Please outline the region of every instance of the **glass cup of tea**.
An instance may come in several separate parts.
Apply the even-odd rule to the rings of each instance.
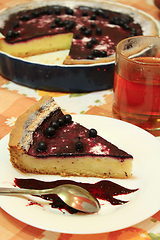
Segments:
[[[148,131],[155,136],[160,136],[160,37],[140,36],[136,36],[125,39],[118,43],[116,50],[115,71],[114,79],[113,98],[113,104],[112,113],[114,118],[123,120],[138,126]]]

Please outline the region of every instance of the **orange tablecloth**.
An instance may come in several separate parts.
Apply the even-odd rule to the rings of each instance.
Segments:
[[[10,132],[13,125],[17,117],[38,100],[42,96],[46,94],[53,96],[66,112],[73,114],[90,114],[111,117],[112,94],[112,90],[83,94],[68,94],[52,92],[38,91],[17,85],[7,80],[0,76],[0,139],[1,139]],[[17,220],[8,214],[0,208],[0,240],[55,240],[104,240],[138,240],[142,239],[145,240],[149,239],[156,240],[160,239],[160,211],[153,216],[143,222],[129,228],[109,233],[86,235],[79,235],[50,232],[35,228]],[[118,2],[134,6],[150,14],[160,22],[160,10],[153,5],[153,0],[111,0],[114,2]],[[0,0],[0,9],[22,2],[21,0]],[[4,156],[0,155],[0,159]]]

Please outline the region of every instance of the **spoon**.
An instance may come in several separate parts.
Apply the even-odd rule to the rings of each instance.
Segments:
[[[37,190],[32,189],[6,188],[1,187],[0,190],[0,195],[29,195],[27,194],[36,195],[37,195],[57,194],[60,198],[64,202],[69,206],[77,210],[88,213],[94,213],[99,211],[100,209],[100,205],[98,201],[93,195],[83,188],[75,185],[69,184],[63,184],[65,185],[60,185],[54,188],[49,189]]]

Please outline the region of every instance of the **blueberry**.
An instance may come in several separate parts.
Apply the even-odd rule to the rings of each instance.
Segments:
[[[58,126],[63,126],[64,124],[64,118],[59,118],[57,121],[57,123],[60,125]]]
[[[73,20],[70,21],[69,20],[67,24],[65,24],[65,29],[67,30],[71,30],[75,25],[75,21]]]
[[[97,17],[99,14],[99,10],[96,8],[95,7],[92,11],[94,15],[95,14]]]
[[[80,140],[78,141],[77,141],[75,145],[77,151],[78,150],[82,150],[83,148],[83,144]]]
[[[76,39],[81,39],[81,35],[77,33],[74,37]]]
[[[6,35],[6,37],[5,35],[6,39],[11,39],[15,37],[14,32],[11,30],[9,30]]]
[[[25,15],[20,16],[20,20],[22,21],[26,21],[30,20],[30,15],[29,14],[25,14]]]
[[[53,23],[49,26],[52,28],[56,28],[56,27],[55,23]]]
[[[58,129],[59,125],[58,122],[52,121],[50,124],[50,126],[54,128],[54,129]]]
[[[86,36],[90,36],[92,34],[92,30],[90,29],[86,29],[84,32],[85,37]]]
[[[130,29],[131,33],[132,34],[136,35],[136,29],[133,27]]]
[[[19,32],[17,31],[14,32],[14,37],[19,37]]]
[[[71,123],[72,119],[72,116],[70,114],[66,114],[64,117],[64,122],[67,123]]]
[[[90,26],[93,28],[97,26],[96,25],[95,22],[91,22]]]
[[[60,19],[61,20],[57,23],[58,27],[63,27],[64,25],[64,21]]]
[[[91,20],[96,20],[96,16],[97,18],[96,14],[92,14],[91,16]]]
[[[96,130],[92,128],[89,130],[89,137],[96,137],[97,135],[97,130]]]
[[[38,151],[45,151],[47,148],[47,143],[43,141],[41,142],[39,142],[37,148]]]
[[[119,25],[120,19],[116,16],[115,16],[111,18],[109,22],[112,24]]]
[[[19,27],[19,22],[17,21],[16,20],[13,24],[13,28],[15,28]]]
[[[88,12],[85,10],[82,12],[82,16],[88,16]]]
[[[99,50],[95,49],[94,48],[93,52],[92,52],[94,57],[100,57],[100,53],[101,54]]]
[[[91,41],[90,41],[86,43],[86,47],[89,49],[93,48],[91,47],[93,46]]]
[[[98,43],[98,39],[94,37],[91,39],[91,43],[93,44],[97,44]]]
[[[96,28],[96,33],[97,35],[101,35],[102,33],[102,29],[99,27]]]
[[[109,11],[103,11],[103,14],[102,12],[101,16],[106,19],[109,18],[110,14]]]
[[[60,15],[61,13],[61,11],[60,6],[59,8],[58,6],[54,8],[54,11],[56,15]]]
[[[101,50],[100,56],[103,57],[107,57],[107,53],[104,49],[102,52]]]
[[[86,29],[88,29],[84,26],[81,27],[81,32],[85,32]]]
[[[58,23],[62,20],[60,18],[56,17],[55,19],[55,23],[58,24],[60,24]]]
[[[103,14],[103,10],[101,9],[97,9],[96,13],[99,17],[100,14],[102,17]]]
[[[93,60],[93,56],[92,55],[88,55],[87,58],[89,60]]]
[[[73,15],[74,14],[73,10],[68,7],[66,7],[65,12],[65,13],[69,15]]]
[[[44,14],[49,15],[53,14],[53,10],[51,6],[50,8],[45,8],[44,10]]]
[[[125,30],[130,30],[130,28],[128,24],[126,22],[125,24],[124,22],[123,27]]]
[[[31,16],[32,14],[32,18],[35,18],[39,16],[39,12],[37,11],[33,11],[35,12],[32,12]]]
[[[51,137],[51,136],[55,135],[55,128],[51,126],[49,126],[46,130],[46,132],[45,132],[47,136]]]

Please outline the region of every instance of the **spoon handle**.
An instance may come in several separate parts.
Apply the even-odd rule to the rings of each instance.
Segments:
[[[0,195],[19,195],[23,194],[22,195],[26,194],[35,195],[40,195],[44,194],[42,195],[49,194],[54,194],[54,189],[48,189],[40,190],[30,189],[26,189],[10,188],[6,188],[0,187]]]

